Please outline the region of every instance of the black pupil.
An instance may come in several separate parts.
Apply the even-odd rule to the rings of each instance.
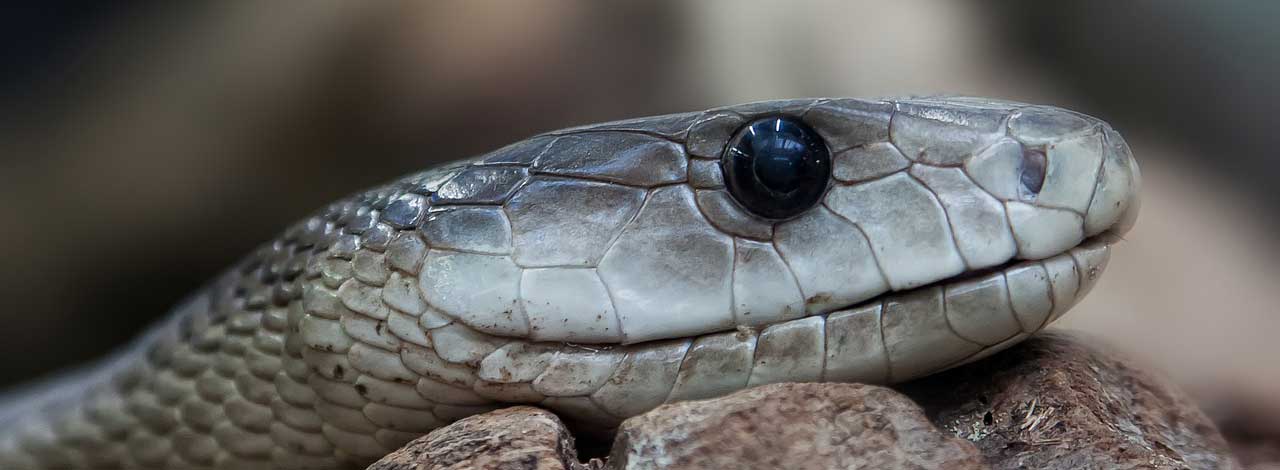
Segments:
[[[793,191],[805,181],[806,158],[809,148],[795,135],[786,134],[775,132],[752,143],[756,157],[753,166],[756,177],[769,188],[775,191],[786,193]]]
[[[773,117],[753,121],[738,131],[728,145],[722,162],[725,172],[727,186],[738,202],[757,215],[769,218],[785,218],[793,216],[813,206],[825,191],[831,172],[829,153],[820,136],[810,128],[798,120],[785,117]]]

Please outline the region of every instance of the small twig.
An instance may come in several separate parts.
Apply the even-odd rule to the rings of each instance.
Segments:
[[[1023,423],[1022,428],[1025,430],[1028,423],[1035,410],[1038,403],[1038,397],[1032,400],[1034,401],[1030,405],[1029,409],[1023,419]]]

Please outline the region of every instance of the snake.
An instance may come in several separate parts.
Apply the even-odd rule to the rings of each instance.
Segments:
[[[1015,345],[1062,316],[1096,284],[1115,245],[1136,219],[1141,177],[1129,147],[1111,126],[1096,118],[1056,107],[965,96],[923,96],[886,99],[823,98],[769,101],[583,126],[544,133],[476,157],[428,169],[333,203],[296,223],[206,284],[128,346],[90,365],[0,396],[0,469],[80,468],[359,468],[452,421],[515,404],[538,405],[585,429],[607,429],[665,403],[715,397],[748,387],[779,382],[899,383],[972,362]]]

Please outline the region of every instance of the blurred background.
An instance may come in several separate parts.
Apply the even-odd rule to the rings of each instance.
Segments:
[[[0,41],[0,297],[0,385],[11,384],[101,355],[126,340],[233,261],[307,213],[347,193],[441,162],[477,154],[538,132],[578,124],[775,98],[964,93],[1059,105],[1106,119],[1125,135],[1142,165],[1145,182],[1142,216],[1093,294],[1059,325],[1097,336],[1159,367],[1203,401],[1245,448],[1280,428],[1280,242],[1275,230],[1280,209],[1277,114],[1280,104],[1280,2],[1133,1],[1129,2],[796,2],[718,1],[691,2],[491,1],[363,2],[320,0],[308,2],[174,2],[6,7]]]

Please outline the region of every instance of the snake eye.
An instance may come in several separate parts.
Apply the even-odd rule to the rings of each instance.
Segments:
[[[814,206],[825,192],[832,172],[829,151],[819,135],[800,121],[785,117],[771,117],[754,121],[739,129],[729,142],[722,157],[722,166],[727,187],[736,200],[749,211],[765,218],[782,219],[794,216]]]

